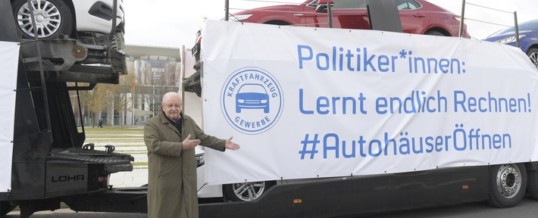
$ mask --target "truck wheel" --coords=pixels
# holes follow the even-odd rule
[[[276,183],[273,181],[264,181],[260,182],[249,182],[241,183],[227,184],[223,185],[223,192],[225,200],[236,201],[252,201],[257,199],[261,197],[269,188]]]
[[[538,171],[534,170],[528,172],[528,187],[527,191],[530,196],[536,200],[538,200]]]
[[[51,39],[58,38],[59,34],[71,35],[73,31],[73,15],[68,5],[64,1],[58,0],[40,0],[42,1],[31,0],[31,4],[34,10],[34,15],[37,25],[37,34],[39,39]],[[13,4],[13,12],[18,26],[21,31],[24,38],[34,38],[34,26],[32,21],[30,8],[26,0],[16,0]]]
[[[0,201],[0,217],[3,217],[8,213],[13,210],[16,206],[17,205],[13,205],[8,201]]]
[[[504,164],[502,165],[497,165],[490,167],[490,194],[489,203],[494,206],[502,208],[505,207],[511,207],[516,205],[521,201],[525,194],[527,183],[527,174],[526,170],[523,165],[519,164]]]

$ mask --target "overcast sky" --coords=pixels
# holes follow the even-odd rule
[[[224,17],[224,0],[194,0],[190,1],[178,0],[128,0],[124,1],[126,13],[126,44],[165,47],[180,47],[184,44],[188,49],[193,45],[196,31],[202,26],[204,18],[217,20]],[[469,20],[467,23],[468,31],[474,38],[481,39],[504,27],[499,25],[488,24],[495,23],[509,26],[513,25],[513,12],[517,10],[518,20],[521,22],[533,19],[538,19],[538,0],[467,0],[465,17],[476,20],[481,20],[489,23],[485,23]],[[261,2],[254,0],[230,0],[230,7],[232,13],[241,9],[247,9],[261,6],[278,4],[274,2],[300,3],[305,0],[265,0]],[[431,2],[457,14],[461,14],[462,0],[429,0]],[[474,5],[480,5],[509,12],[508,13],[482,8]]]

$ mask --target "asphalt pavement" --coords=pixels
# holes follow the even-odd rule
[[[475,203],[458,205],[446,207],[420,209],[365,216],[348,217],[351,218],[408,218],[503,218],[507,217],[514,218],[534,218],[538,217],[538,201],[526,197],[521,203],[514,207],[510,208],[494,208],[483,202],[481,203]],[[31,216],[31,218],[144,218],[148,215],[137,213],[109,213],[75,212],[69,209],[61,209],[53,212],[47,211],[38,212]],[[6,216],[6,218],[18,218],[19,214],[18,211],[13,211]]]

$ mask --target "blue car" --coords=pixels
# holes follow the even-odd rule
[[[534,64],[538,67],[538,19],[520,23],[519,26],[519,33],[520,47],[522,51],[526,53]],[[515,27],[509,27],[509,28],[499,31],[490,36],[484,40],[486,41],[497,42],[509,45],[516,46],[516,42]]]
[[[239,88],[238,94],[237,92],[236,96],[236,112],[241,114],[241,109],[263,109],[265,113],[269,113],[269,96],[267,92],[263,86],[259,84],[248,83],[243,85]]]

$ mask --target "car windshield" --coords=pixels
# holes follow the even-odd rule
[[[265,89],[262,85],[258,84],[244,84],[244,85],[240,87],[239,93],[266,93]]]
[[[307,6],[312,7],[316,7],[317,5],[318,0],[308,0],[304,2]]]
[[[534,20],[526,22],[519,24],[519,26],[518,27],[520,32],[523,31],[529,31],[538,30],[538,20]],[[505,29],[494,34],[493,34],[494,36],[497,35],[511,34],[515,33],[515,27],[511,27],[506,29]]]

